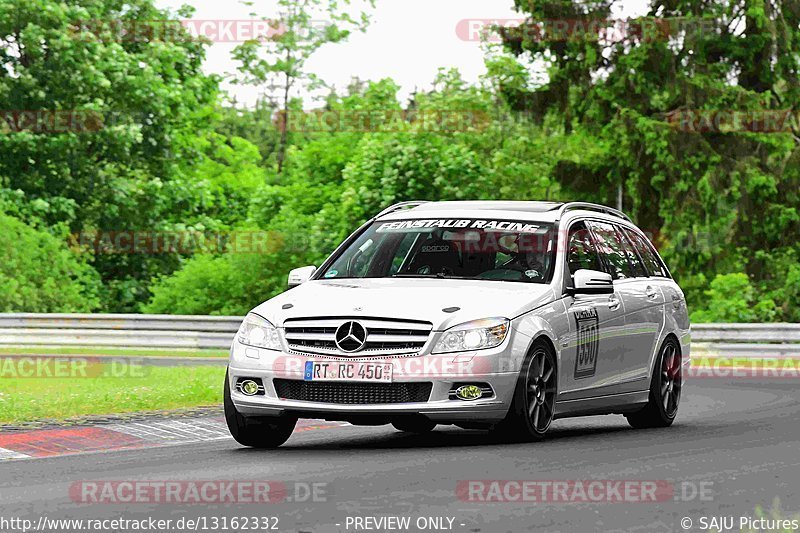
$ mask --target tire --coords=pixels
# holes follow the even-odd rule
[[[401,418],[393,420],[391,423],[398,431],[421,434],[431,432],[436,427],[436,423],[426,417],[409,417],[407,418]]]
[[[248,447],[266,449],[271,449],[279,447],[289,439],[295,427],[297,419],[290,417],[268,417],[244,416],[237,411],[232,401],[228,373],[226,372],[224,388],[224,410],[226,422],[231,435],[238,443]]]
[[[515,441],[538,441],[543,439],[553,421],[557,382],[557,371],[555,355],[550,346],[543,342],[536,342],[525,359],[517,381],[512,402],[508,415],[495,429],[495,433],[505,439]]]
[[[680,400],[682,385],[682,358],[677,340],[669,336],[664,342],[655,361],[648,403],[644,408],[637,412],[625,415],[630,425],[636,429],[667,427],[671,425],[676,417]]]

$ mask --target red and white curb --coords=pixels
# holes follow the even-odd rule
[[[98,452],[104,452],[207,442],[231,439],[223,418],[219,417],[141,422],[133,422],[87,427],[36,430],[8,433],[0,433],[0,462]],[[346,423],[315,420],[300,420],[294,432],[324,429],[331,429],[350,425]]]
[[[220,419],[214,418],[210,419],[199,419],[187,421],[169,420],[145,423],[131,423],[110,425],[105,427],[110,430],[135,437],[149,443],[164,444],[172,443],[181,444],[219,440],[231,438],[227,429]]]

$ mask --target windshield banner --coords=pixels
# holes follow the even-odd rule
[[[423,219],[419,220],[406,220],[382,223],[378,228],[377,233],[397,231],[402,232],[413,230],[442,228],[449,229],[475,229],[485,231],[493,231],[515,233],[537,233],[543,231],[540,225],[525,222],[494,220],[468,219]]]

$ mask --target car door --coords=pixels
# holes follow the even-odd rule
[[[570,327],[570,333],[566,346],[562,352],[559,402],[602,395],[604,390],[613,382],[623,367],[622,348],[622,334],[625,328],[623,303],[617,294],[592,295],[581,294],[565,299]],[[597,250],[597,245],[584,221],[571,224],[567,240],[567,258],[568,280],[577,270],[584,269],[604,271],[604,267]]]
[[[621,348],[622,364],[613,393],[633,392],[646,389],[649,377],[649,365],[655,344],[664,322],[664,297],[660,287],[650,279],[646,268],[632,244],[625,235],[623,226],[609,222],[593,221],[590,226],[598,241],[601,254],[606,260],[610,268],[616,290],[619,294],[625,309],[625,329]]]
[[[651,287],[660,291],[661,297],[660,302],[655,298],[651,298],[653,307],[658,307],[660,320],[662,320],[660,332],[656,340],[661,338],[661,333],[668,321],[667,312],[676,315],[685,312],[683,294],[671,278],[669,272],[652,245],[645,236],[631,228],[625,228],[624,233],[633,246],[643,263],[648,274],[647,291]],[[661,346],[654,346],[651,361],[656,352]]]

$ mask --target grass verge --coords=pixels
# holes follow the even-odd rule
[[[87,378],[76,377],[62,378],[0,378],[0,424],[11,424],[46,419],[60,420],[80,416],[113,414],[221,405],[225,368],[216,366],[198,366],[194,367],[147,367],[143,375],[122,377],[106,376]]]

